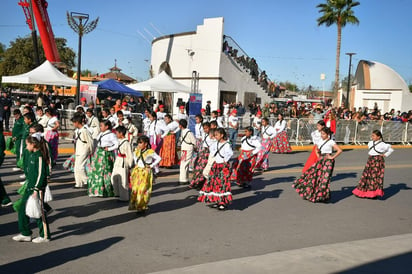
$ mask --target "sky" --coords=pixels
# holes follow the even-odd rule
[[[250,56],[256,59],[260,68],[266,71],[270,79],[276,82],[290,81],[302,89],[310,85],[321,90],[324,86],[327,91],[334,79],[336,54],[337,32],[336,26],[317,26],[316,19],[321,16],[316,6],[326,0],[198,0],[194,1],[178,0],[159,0],[155,1],[131,0],[102,1],[92,0],[73,0],[67,1],[49,0],[48,12],[55,37],[67,38],[67,45],[77,53],[78,36],[68,25],[66,19],[66,11],[88,13],[91,19],[100,18],[96,29],[82,38],[82,70],[88,69],[98,73],[106,73],[114,64],[115,60],[123,72],[141,81],[149,78],[149,73],[152,39],[159,36],[196,30],[197,25],[201,25],[204,18],[225,17],[224,33],[232,37],[244,50]],[[360,59],[375,61],[388,65],[401,75],[408,84],[412,84],[412,42],[410,12],[412,8],[412,0],[358,0],[361,4],[353,9],[360,22],[360,25],[347,25],[342,32],[340,78],[348,76],[349,58],[345,52],[356,52],[352,59],[352,75]],[[18,4],[18,0],[1,0],[0,19],[0,42],[8,47],[11,41],[30,34],[22,9]],[[322,72],[327,76],[323,83],[319,77]]]

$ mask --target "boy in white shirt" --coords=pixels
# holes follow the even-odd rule
[[[187,128],[187,121],[185,120],[180,120],[179,123],[179,127],[181,131],[181,135],[180,139],[181,145],[181,150],[180,169],[179,184],[188,184],[189,182],[189,165],[191,160],[194,147],[196,144],[196,140],[192,132],[188,129]]]

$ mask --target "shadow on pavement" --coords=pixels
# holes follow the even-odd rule
[[[268,198],[278,198],[283,191],[284,190],[278,189],[270,191],[254,191],[252,196],[244,197],[245,198],[234,199],[232,203],[228,208],[228,210],[238,210],[242,211],[254,205],[259,203],[264,200]]]
[[[52,240],[57,240],[66,237],[74,235],[81,235],[90,233],[103,228],[120,224],[131,221],[136,219],[137,217],[135,212],[128,212],[120,215],[116,215],[104,218],[96,219],[90,221],[63,226],[58,227],[58,231],[52,231]]]
[[[355,172],[350,172],[348,173],[339,173],[335,175],[331,178],[331,183],[336,182],[334,181],[342,180],[348,178],[355,178],[357,177],[357,173]]]
[[[155,204],[149,205],[150,209],[148,213],[149,215],[160,212],[164,212],[176,210],[187,207],[196,204],[198,195],[190,195],[182,199],[175,199],[157,203]]]
[[[331,191],[330,195],[331,195],[330,203],[334,204],[353,195],[352,192],[355,187],[351,186],[349,187],[342,187],[341,190],[337,190]]]
[[[72,247],[70,247],[50,252],[33,257],[24,259],[3,265],[1,268],[2,273],[37,273],[49,269],[53,268],[66,263],[72,261],[98,253],[123,240],[125,237],[112,237],[107,239]]]
[[[303,167],[304,165],[304,163],[293,163],[295,164],[291,164],[280,166],[274,166],[269,168],[268,170],[270,171],[274,170],[287,169],[297,167]]]
[[[397,194],[401,190],[411,190],[412,188],[408,187],[405,183],[401,183],[397,184],[392,184],[386,188],[384,190],[384,196],[380,199],[382,200],[386,200]]]
[[[411,273],[411,264],[412,252],[408,252],[402,254],[383,259],[371,262],[358,266],[343,271],[335,272],[336,273],[342,274],[375,273],[395,273],[400,274],[407,273]]]

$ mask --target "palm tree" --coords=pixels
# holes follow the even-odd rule
[[[353,7],[360,5],[360,3],[356,1],[348,0],[326,0],[326,3],[323,3],[316,6],[319,8],[319,13],[322,13],[322,16],[317,19],[318,26],[325,25],[328,27],[335,24],[337,25],[337,42],[336,61],[335,78],[334,87],[334,91],[337,92],[339,83],[339,70],[340,60],[341,38],[342,27],[344,27],[347,23],[359,25],[359,20],[354,14]]]

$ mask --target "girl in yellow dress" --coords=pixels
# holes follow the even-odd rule
[[[153,169],[161,160],[161,158],[154,150],[150,148],[150,139],[146,136],[140,136],[137,141],[138,145],[134,153],[135,166],[131,174],[131,192],[130,197],[129,210],[135,210],[139,213],[140,212],[144,213],[148,208],[148,204],[151,196],[153,181],[154,183]]]

